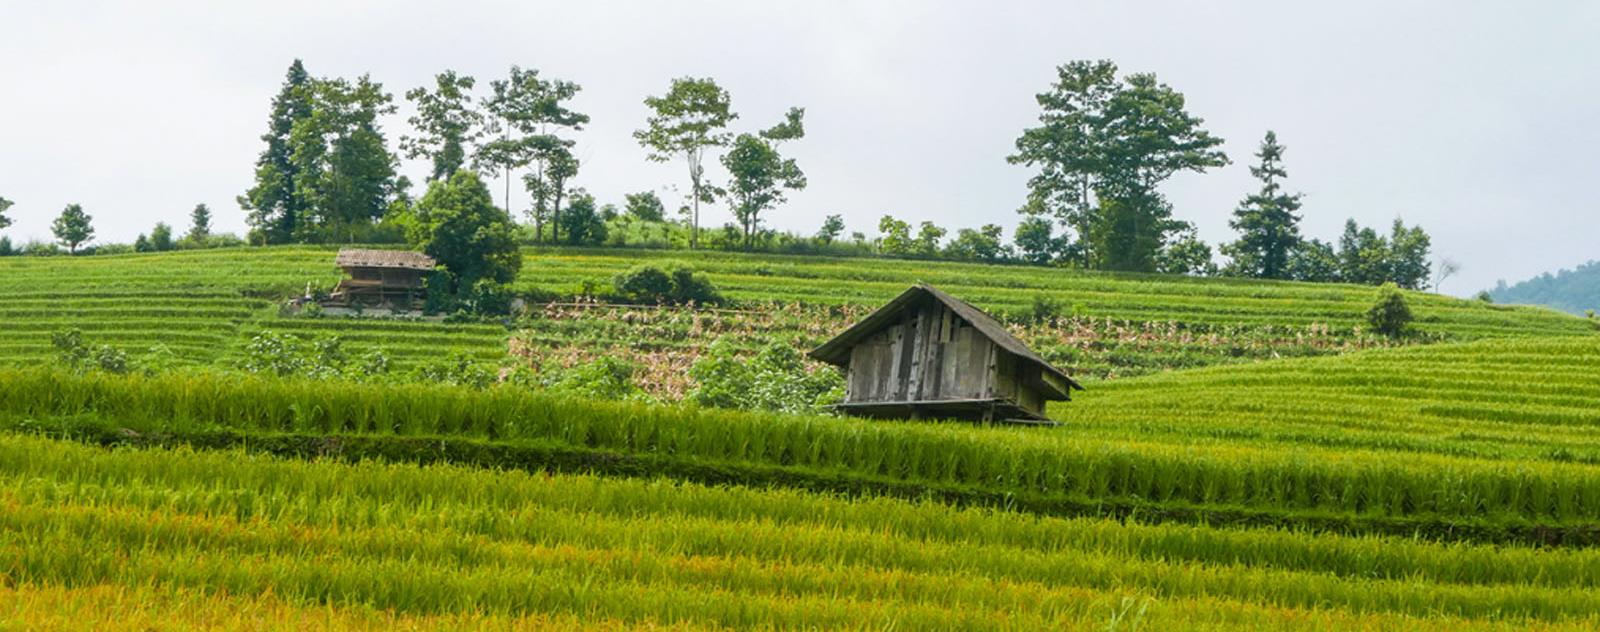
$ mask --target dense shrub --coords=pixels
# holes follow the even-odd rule
[[[645,304],[717,304],[723,301],[721,295],[705,274],[695,272],[693,268],[681,262],[668,262],[664,268],[648,264],[639,265],[617,275],[613,280],[614,298],[622,302]]]
[[[1387,283],[1379,288],[1377,302],[1366,312],[1367,322],[1375,332],[1394,338],[1402,337],[1407,332],[1414,317],[1403,294],[1394,283]]]
[[[732,343],[719,339],[708,348],[706,354],[691,367],[690,376],[697,386],[688,396],[688,401],[711,407],[798,413],[805,412],[820,412],[843,398],[844,382],[839,372],[828,367],[808,368],[804,359],[794,346],[784,343],[772,343],[761,349],[754,358],[741,357]]]
[[[622,400],[648,399],[648,397],[635,381],[636,366],[624,360],[603,355],[594,361],[565,370],[552,373],[543,381],[543,385],[552,392],[569,394],[591,399]]]

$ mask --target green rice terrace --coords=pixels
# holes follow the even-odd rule
[[[603,250],[528,250],[516,289],[541,299],[505,322],[450,322],[377,313],[314,317],[285,308],[286,300],[339,280],[330,248],[230,248],[151,255],[0,258],[0,621],[27,620],[35,627],[382,629],[1033,629],[1590,630],[1600,626],[1600,339],[1591,321],[1547,310],[1407,293],[1418,333],[1399,342],[1364,331],[1372,287],[1088,273],[1057,269],[915,261]],[[687,389],[685,370],[717,338],[747,352],[776,339],[807,348],[832,336],[919,280],[999,315],[1011,333],[1086,382],[1087,390],[1048,408],[1058,427],[895,421],[698,407],[663,396]],[[248,342],[260,332],[339,338],[353,348],[381,348],[403,367],[457,356],[499,367],[570,367],[617,355],[645,365],[638,379],[656,398],[609,402],[509,384],[482,389],[406,380],[287,379],[239,370]],[[593,300],[619,271],[656,258],[681,260],[704,272],[731,303],[716,309],[611,305]],[[51,334],[75,327],[91,342],[171,355],[173,368],[124,374],[71,369],[56,359]]]
[[[672,376],[719,333],[743,345],[752,338],[796,340],[802,347],[817,344],[918,280],[935,285],[993,313],[1010,317],[1021,338],[1054,363],[1085,377],[1122,377],[1166,369],[1291,356],[1325,355],[1392,344],[1385,339],[1362,334],[1363,314],[1373,301],[1371,287],[1061,271],[1057,269],[906,260],[873,260],[637,250],[529,251],[515,289],[548,297],[551,307],[534,304],[529,317],[507,324],[422,322],[374,312],[357,317],[311,318],[284,314],[283,302],[307,291],[332,288],[340,277],[330,248],[272,247],[77,258],[0,258],[0,325],[7,334],[0,342],[0,363],[30,363],[54,357],[49,334],[67,328],[79,328],[89,340],[139,353],[158,346],[181,364],[231,367],[253,335],[265,331],[306,336],[336,335],[352,349],[382,348],[399,367],[457,354],[485,362],[509,362],[511,356],[559,359],[573,348],[605,350],[640,359],[659,376]],[[1546,309],[1500,306],[1417,293],[1410,296],[1421,340],[1468,340],[1486,337],[1588,333],[1595,329],[1586,321]],[[735,305],[726,311],[571,305],[637,262],[681,260],[704,272]],[[1048,318],[1033,318],[1034,304],[1042,299],[1053,307]]]

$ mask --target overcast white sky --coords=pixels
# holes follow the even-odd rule
[[[1600,162],[1600,2],[1346,2],[1312,3],[992,2],[59,2],[0,0],[0,196],[14,200],[12,240],[49,237],[49,220],[71,201],[85,205],[102,241],[127,241],[160,220],[182,227],[195,202],[211,204],[220,229],[244,232],[235,197],[249,186],[271,99],[293,57],[318,76],[370,74],[395,94],[403,112],[385,125],[392,147],[405,130],[403,93],[445,68],[491,80],[516,63],[584,86],[575,106],[594,118],[578,139],[582,184],[606,203],[636,190],[657,189],[674,208],[683,165],[649,163],[630,135],[647,116],[641,101],[679,75],[713,76],[731,91],[740,131],[771,125],[791,104],[807,107],[807,138],[785,145],[809,176],[810,186],[771,216],[775,227],[812,232],[827,213],[843,213],[849,230],[873,234],[882,213],[954,227],[1015,223],[1028,171],[1004,163],[1017,134],[1038,115],[1032,96],[1049,85],[1056,65],[1077,58],[1110,58],[1127,71],[1150,71],[1181,92],[1235,161],[1228,168],[1174,178],[1165,188],[1180,218],[1195,222],[1207,242],[1229,240],[1228,213],[1255,186],[1246,169],[1262,133],[1273,128],[1288,147],[1289,186],[1307,193],[1302,232],[1332,241],[1347,217],[1386,227],[1396,215],[1430,230],[1437,255],[1457,259],[1465,270],[1443,290],[1466,295],[1503,278],[1511,281],[1600,257],[1595,185]],[[712,226],[731,218],[719,207],[706,216]],[[420,182],[424,165],[407,162],[404,171]]]

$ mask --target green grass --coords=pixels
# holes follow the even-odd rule
[[[1043,268],[940,262],[633,250],[529,250],[517,288],[571,296],[590,286],[604,287],[614,274],[640,262],[679,258],[705,271],[729,297],[765,311],[781,310],[775,304],[805,303],[811,311],[766,329],[759,335],[813,344],[846,327],[862,310],[882,303],[916,281],[927,281],[998,314],[1028,315],[1035,297],[1048,297],[1063,307],[1063,319],[1018,330],[1048,358],[1088,378],[1131,376],[1175,368],[1346,352],[1385,344],[1357,332],[1374,291],[1365,287],[1098,273]],[[308,288],[331,288],[339,278],[330,247],[271,247],[85,257],[0,257],[0,364],[32,364],[53,357],[48,334],[74,326],[85,331],[92,344],[112,344],[138,356],[161,344],[183,365],[232,366],[252,334],[264,330],[340,335],[355,351],[381,346],[399,369],[460,353],[484,362],[505,361],[509,331],[493,325],[461,326],[370,318],[297,319],[280,315],[276,304]],[[1419,329],[1431,340],[1586,333],[1594,327],[1584,320],[1545,309],[1495,306],[1421,293],[1410,294]],[[650,332],[589,317],[564,320],[536,319],[522,324],[525,352],[556,353],[577,343],[602,352],[649,352],[691,339],[683,353],[691,360],[705,339],[680,326]]]
[[[849,499],[791,491],[708,487],[664,481],[527,474],[456,467],[287,461],[235,452],[110,451],[28,437],[0,436],[0,592],[21,625],[59,615],[66,588],[82,599],[193,604],[168,622],[206,615],[249,626],[220,612],[229,603],[291,617],[360,621],[375,617],[440,627],[591,621],[599,625],[677,625],[742,628],[961,629],[1375,629],[1583,629],[1597,624],[1596,551],[1443,544],[1389,538],[1318,536],[1278,529],[1237,530],[1063,519],[886,499]]]
[[[1600,537],[1600,446],[1592,432],[1600,423],[1600,380],[1587,370],[1600,362],[1600,336],[1551,339],[1490,340],[1166,374],[1102,385],[1052,411],[1067,424],[1059,428],[1010,428],[735,413],[691,408],[575,401],[509,388],[484,392],[417,385],[363,385],[197,374],[134,378],[18,370],[0,373],[0,412],[54,429],[71,427],[51,420],[83,415],[99,424],[182,437],[222,430],[266,438],[276,433],[457,439],[504,444],[550,446],[643,458],[647,474],[694,462],[722,469],[730,480],[767,484],[793,478],[805,484],[919,490],[985,501],[1008,497],[1017,507],[1047,513],[1146,514],[1149,519],[1292,525],[1346,532],[1415,532],[1435,539],[1550,540],[1594,544]]]

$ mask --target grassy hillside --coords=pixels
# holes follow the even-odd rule
[[[1030,315],[1035,298],[1044,297],[1062,306],[1058,319],[1018,326],[1018,333],[1049,359],[1087,377],[1128,376],[1162,369],[1277,357],[1322,355],[1388,344],[1357,332],[1373,291],[1364,287],[1089,273],[1052,269],[932,262],[702,253],[606,250],[602,251],[529,251],[518,288],[569,297],[608,283],[614,274],[636,263],[668,258],[685,260],[705,271],[729,298],[751,304],[752,313],[687,313],[545,310],[516,325],[524,355],[559,354],[577,341],[594,351],[634,356],[668,374],[678,373],[708,339],[697,325],[712,321],[712,329],[750,330],[763,340],[792,338],[814,345],[918,280],[931,282],[997,314]],[[258,248],[70,258],[0,257],[0,363],[30,363],[51,357],[49,334],[70,327],[82,328],[89,340],[141,353],[159,344],[181,363],[225,366],[237,359],[249,337],[261,330],[339,336],[354,350],[382,347],[401,368],[459,353],[488,363],[505,358],[510,330],[499,325],[437,323],[375,318],[305,318],[280,315],[278,303],[311,287],[329,288],[339,279],[330,248]],[[1594,329],[1583,320],[1543,309],[1498,307],[1426,294],[1413,294],[1419,330],[1432,339],[1470,339],[1491,336],[1579,333]]]
[[[730,311],[552,305],[506,325],[284,316],[279,299],[337,279],[329,249],[277,248],[107,257],[0,260],[0,369],[0,628],[101,627],[489,628],[1304,629],[1595,629],[1600,537],[1600,339],[1588,322],[1544,309],[1495,307],[1420,293],[1410,296],[1427,344],[1399,347],[1357,332],[1370,288],[1111,275],[945,263],[647,252],[529,252],[521,288],[574,296],[634,262],[670,256],[694,263],[740,304]],[[1092,375],[1125,377],[1167,368],[1204,367],[1101,382],[1051,411],[1061,428],[887,422],[574,399],[516,387],[476,390],[428,384],[285,380],[226,371],[254,331],[338,334],[352,346],[381,346],[405,364],[465,353],[483,360],[577,361],[597,355],[630,355],[653,365],[647,378],[667,383],[708,340],[726,335],[746,346],[781,337],[817,342],[917,280],[933,282],[998,313],[1026,313],[1041,294],[1066,306],[1064,315],[1010,325],[1048,356]],[[151,375],[68,372],[50,364],[49,333],[69,327],[130,350],[161,344],[191,367]]]

